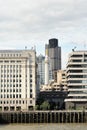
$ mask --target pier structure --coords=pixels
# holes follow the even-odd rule
[[[0,115],[0,122],[1,124],[6,123],[87,123],[87,111],[78,111],[72,110],[74,111],[36,111],[20,112],[1,112]]]

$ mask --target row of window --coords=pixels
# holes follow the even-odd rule
[[[21,87],[23,85],[21,84],[4,84],[2,82],[0,87],[2,88],[3,87]],[[30,84],[30,89],[32,86],[32,84]]]
[[[21,65],[1,65],[1,68],[21,68]]]
[[[21,73],[21,69],[17,70],[19,69],[14,70],[16,69],[12,70],[7,69],[9,70],[2,70],[1,68],[1,73],[7,73],[5,72],[10,73],[16,73],[14,72],[19,73]]]
[[[19,84],[3,84],[3,81],[1,84],[1,87],[7,87],[5,86],[10,87],[21,87],[23,85]]]
[[[23,76],[21,74],[17,75],[19,74],[15,75],[10,75],[6,74],[8,75],[4,74],[1,74],[1,78],[3,78],[7,77],[8,79],[8,77],[12,78],[16,78],[14,77],[19,78],[17,77],[21,78]]]
[[[12,53],[10,54],[6,53],[4,54],[0,54],[1,57],[20,57],[22,55],[17,53]]]
[[[32,100],[28,101],[24,101],[23,99],[23,101],[21,100],[17,101],[19,100],[15,100],[11,101],[0,101],[0,104],[26,104],[24,103],[28,104],[26,103],[32,104]]]
[[[7,94],[2,94],[1,93],[0,98],[21,98],[21,94],[12,94],[14,95],[10,94],[11,95]]]
[[[0,92],[21,92],[21,89],[15,89],[17,90],[13,89],[6,89],[8,90],[4,89],[1,89]]]
[[[13,79],[8,80],[10,79],[5,80],[7,79],[1,79],[1,83],[4,82],[21,82],[21,79],[17,80],[19,79],[14,80],[16,79],[11,80]]]
[[[16,79],[11,80],[13,79],[8,80],[10,79],[5,80],[7,79],[1,79],[0,83],[1,81],[1,83],[12,82],[14,83],[17,82],[21,83],[22,81],[21,79],[17,80],[19,79],[14,80]],[[32,83],[32,79],[30,79],[30,83]],[[27,80],[26,79],[26,81],[27,81]]]

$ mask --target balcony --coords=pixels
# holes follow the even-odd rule
[[[87,101],[86,97],[85,99],[79,98],[81,99],[76,99],[72,98],[74,99],[65,99],[65,102],[82,102],[80,101],[85,102],[87,102]]]
[[[87,71],[86,73],[80,72],[82,73],[75,73],[69,72],[71,73],[67,73],[67,78],[68,76],[72,76],[76,75],[74,76],[79,75],[83,75],[81,76],[86,75],[87,75]]]
[[[87,98],[87,94],[82,93],[84,94],[78,93],[80,94],[76,94],[72,93],[74,94],[68,94],[68,97],[73,96],[73,98],[76,97],[82,97],[80,96],[84,97],[83,96]]]
[[[70,70],[77,70],[78,73],[78,70],[82,70],[80,71],[86,70],[87,73],[87,67],[82,68],[82,67],[77,68],[79,67],[69,67],[68,66],[67,71]]]
[[[76,91],[74,92],[79,91],[81,91],[86,92],[87,90],[87,88],[81,88],[77,89],[76,87],[76,89],[72,88],[71,90],[69,87],[68,91],[74,91],[72,92]]]
[[[73,82],[77,81],[81,81],[82,83],[84,83],[82,82],[87,83],[87,78],[76,78],[72,77],[74,78],[67,78],[67,81],[75,81]]]

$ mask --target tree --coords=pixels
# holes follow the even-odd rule
[[[50,110],[50,105],[48,101],[44,101],[40,106],[40,109],[43,110]]]

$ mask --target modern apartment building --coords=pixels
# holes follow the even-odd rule
[[[52,38],[54,39],[50,39],[49,42],[50,43],[45,45],[45,49],[48,50],[48,56],[51,64],[52,70],[53,75],[54,75],[54,71],[62,69],[61,68],[61,47],[58,46],[58,39]]]
[[[67,109],[87,109],[87,51],[72,51],[69,56],[69,57],[67,65],[67,78],[68,92],[68,96],[66,100],[65,98],[66,108]]]
[[[0,111],[9,111],[26,110],[33,109],[35,107],[36,93],[36,54],[34,50],[0,50]]]

